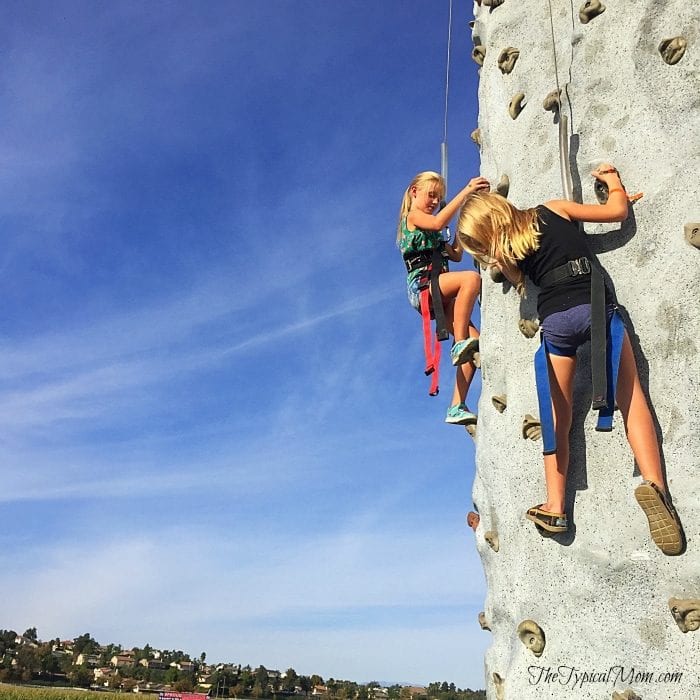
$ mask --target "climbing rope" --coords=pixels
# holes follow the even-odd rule
[[[561,175],[563,195],[566,200],[573,200],[573,192],[569,161],[568,117],[562,113],[562,99],[561,90],[558,77],[558,67],[552,5],[550,0],[548,0],[550,24],[554,65],[555,78],[559,107],[559,126],[558,124],[559,139],[560,171]]]
[[[451,50],[452,7],[452,0],[450,0],[449,5],[447,43],[446,70],[445,89],[444,120],[443,137],[443,141],[441,145],[441,174],[445,183],[445,187],[447,190],[448,162],[447,152],[448,128],[448,113],[449,85]]]

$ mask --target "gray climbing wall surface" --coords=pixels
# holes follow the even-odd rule
[[[579,0],[507,0],[476,5],[472,38],[480,67],[479,116],[475,138],[481,155],[481,173],[495,183],[508,178],[510,200],[525,208],[562,195],[556,90],[561,88],[561,114],[567,117],[571,191],[578,201],[596,202],[590,171],[603,160],[618,166],[628,191],[645,193],[625,224],[585,225],[596,253],[614,282],[619,302],[631,318],[630,331],[640,370],[658,425],[668,483],[685,528],[688,549],[679,557],[665,557],[650,539],[645,518],[632,493],[639,479],[618,413],[613,433],[596,433],[590,403],[588,347],[579,352],[568,499],[571,533],[545,540],[523,516],[526,508],[545,500],[541,440],[523,425],[523,415],[538,417],[532,358],[539,340],[520,331],[519,320],[536,321],[536,289],[522,302],[513,290],[483,274],[481,358],[483,379],[476,444],[477,471],[473,496],[482,518],[475,535],[489,586],[481,623],[492,642],[485,659],[488,698],[510,700],[639,697],[645,700],[700,699],[700,252],[696,235],[700,218],[700,4],[686,0]]]

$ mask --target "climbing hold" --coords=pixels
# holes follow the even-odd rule
[[[699,249],[700,249],[700,223],[688,223],[684,225],[684,230],[686,241],[691,245]]]
[[[476,128],[471,132],[470,136],[471,140],[477,144],[480,148],[482,145],[480,128]]]
[[[512,71],[519,56],[519,49],[512,47],[507,47],[500,52],[498,59],[498,66],[503,74],[508,74]]]
[[[668,602],[671,612],[678,626],[683,633],[700,630],[700,599],[683,599],[671,598]]]
[[[523,109],[525,105],[523,103],[525,96],[524,92],[519,92],[510,101],[508,110],[511,117],[514,121],[516,119]]]
[[[509,178],[507,175],[503,174],[499,180],[498,184],[496,185],[496,189],[497,193],[504,197],[508,196],[510,181],[509,183]]]
[[[485,612],[480,612],[478,616],[478,621],[482,630],[491,631],[491,629],[486,621]]]
[[[594,192],[596,197],[600,204],[604,204],[607,202],[609,195],[609,189],[606,183],[600,180],[596,179],[594,182]]]
[[[480,517],[479,514],[473,511],[471,511],[467,514],[466,519],[467,525],[475,531],[476,531],[480,521]]]
[[[521,332],[525,337],[529,338],[533,338],[536,334],[539,329],[539,325],[537,321],[528,319],[520,319],[518,326]]]
[[[499,550],[499,538],[497,532],[493,530],[489,530],[484,534],[484,538],[493,551],[498,552]]]
[[[471,361],[475,368],[479,369],[481,366],[481,362],[480,353],[481,352],[478,351],[474,352],[474,353]]]
[[[492,402],[494,406],[499,413],[503,413],[507,407],[507,395],[496,395],[492,397]]]
[[[476,424],[469,424],[465,426],[465,428],[468,434],[475,440],[477,432],[476,428]]]
[[[536,657],[540,657],[544,650],[546,642],[544,632],[536,622],[528,619],[521,622],[517,629],[517,634],[521,641]]]
[[[614,691],[612,696],[612,700],[642,700],[641,696],[637,695],[632,689],[627,689],[625,692],[619,693]]]
[[[494,672],[492,675],[496,693],[496,700],[505,700],[505,679],[501,677],[498,673]]]
[[[542,436],[541,425],[540,421],[530,414],[526,414],[523,419],[522,428],[522,435],[523,439],[529,439],[533,441],[539,440]]]
[[[501,283],[507,280],[505,276],[499,268],[495,266],[492,266],[488,268],[489,270],[489,275],[492,280],[497,283]]]
[[[479,66],[483,66],[484,60],[485,60],[486,50],[485,46],[479,44],[474,47],[471,54],[472,58]]]
[[[555,89],[548,94],[545,98],[543,102],[543,108],[548,111],[557,112],[560,108],[560,103],[561,89]]]
[[[472,20],[468,22],[469,27],[473,30],[475,26],[476,23],[475,20]]]
[[[683,36],[678,36],[662,40],[658,48],[658,49],[664,61],[670,65],[674,65],[680,61],[684,54],[687,46],[687,41]]]
[[[495,8],[501,5],[506,1],[504,0],[482,0],[483,5],[488,7]]]
[[[581,23],[586,24],[594,18],[603,13],[606,8],[599,0],[587,0],[580,9],[579,16]]]

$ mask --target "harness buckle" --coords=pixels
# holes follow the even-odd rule
[[[585,256],[578,259],[568,261],[569,271],[571,276],[587,275],[591,272],[591,268],[589,260]]]

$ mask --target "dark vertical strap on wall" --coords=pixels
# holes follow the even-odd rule
[[[605,285],[602,273],[597,264],[593,263],[591,273],[591,368],[593,389],[592,394],[592,409],[597,410],[604,409],[608,404],[607,398],[608,390],[606,359],[606,328],[607,324],[605,302]]]

